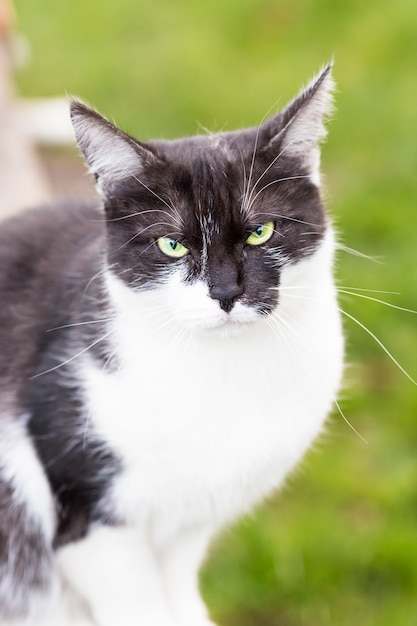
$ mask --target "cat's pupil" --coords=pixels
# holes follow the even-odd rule
[[[256,235],[261,236],[264,230],[264,226],[261,225],[257,227],[255,231]]]
[[[169,244],[171,248],[173,251],[177,250],[178,246],[179,246],[178,241],[171,239],[170,238]]]

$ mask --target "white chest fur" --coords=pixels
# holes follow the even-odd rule
[[[113,279],[113,287],[125,300],[125,315],[120,315],[112,328],[121,361],[119,372],[107,373],[86,360],[84,374],[91,426],[107,441],[121,458],[124,470],[113,485],[112,505],[126,521],[150,523],[167,533],[176,531],[178,527],[206,523],[221,525],[247,509],[277,487],[302,456],[320,430],[337,392],[341,376],[343,343],[329,264],[328,243],[311,259],[283,271],[277,319],[261,319],[236,336],[223,337],[215,334],[186,331],[166,318],[163,307],[155,308],[154,294],[134,294]]]

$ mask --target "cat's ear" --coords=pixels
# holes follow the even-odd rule
[[[70,106],[71,118],[77,142],[91,173],[95,176],[99,192],[105,196],[109,194],[114,186],[121,181],[133,177],[137,177],[147,164],[152,164],[157,158],[152,151],[123,132],[98,113],[79,101],[72,100]]]
[[[291,103],[277,116],[265,124],[270,140],[268,147],[276,153],[285,156],[299,158],[308,171],[313,182],[318,185],[320,178],[319,172],[320,162],[320,144],[327,135],[325,124],[333,109],[333,97],[334,83],[332,75],[332,63],[329,63]]]

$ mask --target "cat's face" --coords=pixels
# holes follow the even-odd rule
[[[275,310],[279,304],[279,287],[282,273],[288,267],[313,255],[320,245],[326,229],[326,218],[318,190],[318,142],[324,133],[322,120],[327,108],[329,90],[331,86],[330,68],[326,68],[319,78],[284,111],[259,128],[168,142],[158,141],[142,144],[125,135],[95,113],[78,103],[72,104],[72,114],[78,140],[103,195],[108,235],[108,258],[113,272],[134,290],[157,290],[177,321],[189,328],[212,329],[229,333],[237,331]]]

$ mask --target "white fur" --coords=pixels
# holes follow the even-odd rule
[[[197,571],[210,538],[222,527],[253,506],[279,486],[318,435],[337,392],[342,372],[343,341],[332,278],[333,235],[331,229],[314,257],[284,268],[276,316],[267,321],[242,305],[236,306],[228,317],[209,296],[204,282],[186,285],[178,272],[160,289],[133,293],[117,278],[108,274],[108,286],[118,318],[109,327],[121,363],[117,373],[101,369],[85,355],[81,371],[91,427],[114,447],[125,467],[114,482],[109,505],[127,524],[126,533],[113,529],[99,530],[83,543],[66,549],[61,560],[66,576],[88,595],[99,626],[114,624],[120,606],[127,606],[126,626],[135,623],[156,626],[202,626],[209,623],[197,589]],[[164,599],[157,602],[143,604],[142,581],[146,579],[146,597]],[[105,575],[112,558],[116,558],[116,574],[110,579]]]
[[[13,486],[16,500],[27,507],[28,513],[34,522],[38,524],[48,540],[52,541],[55,531],[56,522],[52,495],[46,475],[39,461],[25,429],[26,419],[11,420],[1,414],[0,421],[3,425],[0,431],[0,456],[2,473],[1,478]]]
[[[1,474],[0,479],[10,485],[13,491],[13,501],[9,506],[23,507],[28,517],[28,521],[44,536],[47,542],[52,543],[55,532],[56,518],[53,498],[46,475],[26,432],[26,416],[11,419],[9,415],[2,413],[0,417],[0,462]],[[42,623],[46,626],[45,615],[55,606],[58,599],[59,580],[51,580],[51,588],[47,596],[39,592],[32,593],[30,614],[22,621],[15,621],[9,626],[32,626],[36,621],[38,615],[42,615]],[[22,591],[16,590],[13,580],[5,576],[1,583],[3,593],[10,596],[16,602],[27,601],[18,595]],[[12,559],[16,556],[11,551],[8,558]],[[7,406],[7,399],[3,398],[4,402]],[[28,567],[35,565],[28,563]]]

